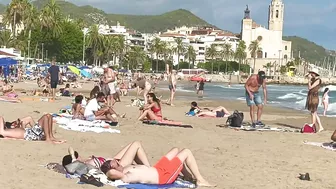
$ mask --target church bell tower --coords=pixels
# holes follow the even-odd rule
[[[284,2],[283,4],[282,0],[272,0],[272,1],[269,7],[269,19],[268,26],[269,30],[276,31],[281,31],[281,34],[283,30],[284,12]]]

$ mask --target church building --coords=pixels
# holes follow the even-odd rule
[[[278,67],[285,64],[292,59],[291,52],[291,41],[282,40],[283,35],[284,15],[284,3],[280,0],[273,0],[269,6],[268,23],[268,29],[256,23],[252,18],[248,6],[246,8],[244,17],[242,21],[241,38],[246,44],[247,59],[253,66],[253,59],[248,48],[251,43],[256,40],[259,42],[260,51],[256,55],[257,58],[256,63],[256,71],[263,68],[267,63],[271,63],[274,66]]]

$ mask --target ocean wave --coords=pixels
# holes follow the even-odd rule
[[[305,98],[301,95],[300,95],[293,93],[288,93],[290,94],[286,94],[282,96],[276,97],[279,99],[285,100],[286,99],[294,99],[301,100]]]
[[[237,100],[244,101],[246,100],[246,97],[241,97],[237,98]]]

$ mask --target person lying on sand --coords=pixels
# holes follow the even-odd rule
[[[140,142],[136,141],[134,141],[126,146],[120,151],[112,158],[107,158],[96,156],[92,156],[88,158],[84,158],[80,157],[77,151],[74,151],[72,147],[69,147],[68,152],[69,154],[63,157],[62,162],[62,164],[64,167],[69,164],[75,161],[79,161],[92,166],[99,169],[103,164],[104,163],[109,160],[116,160],[119,162],[128,150],[131,149],[130,151],[134,152],[136,157],[134,161],[132,160],[133,161],[129,164],[135,164],[146,165],[150,166],[147,157],[148,156],[146,156],[141,155],[145,153],[143,148]]]
[[[101,167],[101,171],[105,173],[109,179],[114,180],[121,180],[126,183],[133,183],[156,184],[172,184],[176,179],[181,172],[185,177],[194,178],[196,179],[196,184],[199,186],[214,186],[204,179],[200,173],[195,159],[191,151],[188,149],[179,150],[178,148],[174,148],[171,150],[157,162],[154,166],[150,166],[148,160],[146,153],[136,148],[128,148],[124,153],[120,160],[116,159],[105,161]],[[136,160],[140,159],[145,160],[142,164],[135,165],[131,164]]]
[[[148,120],[162,120],[161,106],[160,101],[156,96],[154,93],[148,93],[146,98],[148,99],[148,103],[143,106],[145,107],[139,109],[141,110],[140,115],[138,119],[139,121]]]
[[[218,107],[212,110],[206,111],[202,111],[196,114],[197,117],[208,117],[219,118],[228,117],[230,115],[229,111],[225,108],[221,106]]]
[[[97,97],[90,100],[85,108],[84,115],[85,119],[90,121],[99,120],[106,120],[114,122],[118,121],[117,120],[118,114],[110,107],[109,106],[101,107],[99,103],[105,103],[106,101],[106,99],[104,93],[100,92],[95,96]],[[119,117],[125,117],[124,113],[123,115]]]
[[[45,114],[40,118],[36,124],[30,128],[19,128],[5,129],[5,122],[3,117],[0,117],[0,136],[1,134],[4,138],[21,139],[31,141],[41,141],[43,140],[47,142],[58,144],[66,142],[65,140],[59,140],[55,138],[52,132],[53,128],[53,123],[52,116],[48,114]]]
[[[5,127],[8,128],[23,128],[32,127],[36,124],[33,118],[29,116],[22,118],[18,118],[18,119],[12,122],[5,122]]]

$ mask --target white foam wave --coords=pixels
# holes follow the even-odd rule
[[[282,96],[276,98],[284,100],[287,99],[294,99],[301,100],[305,98],[301,95],[299,95],[294,93],[290,93],[288,94],[287,94],[283,96]]]
[[[213,86],[218,87],[226,89],[236,89],[241,90],[239,89],[244,89],[244,87],[232,86],[230,87],[226,85],[222,86],[224,85],[215,85]]]
[[[243,101],[246,100],[246,97],[241,97],[237,98],[237,100]]]

